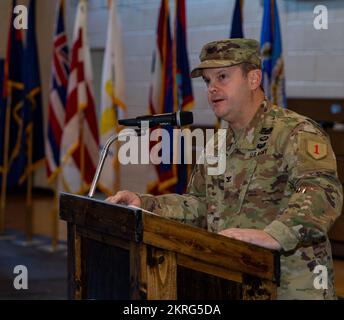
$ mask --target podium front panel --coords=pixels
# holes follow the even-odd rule
[[[83,238],[82,249],[82,257],[83,265],[82,265],[85,287],[83,291],[82,299],[112,299],[119,300],[123,299],[127,300],[130,298],[129,293],[129,280],[130,276],[129,269],[129,252],[128,250],[117,247],[91,239]]]
[[[241,284],[237,282],[225,279],[209,274],[180,266],[178,266],[177,273],[177,299],[180,300],[238,300],[242,299],[242,293]]]

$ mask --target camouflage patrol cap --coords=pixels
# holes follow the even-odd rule
[[[260,68],[261,66],[260,51],[259,42],[253,39],[246,39],[239,38],[235,39],[228,39],[210,42],[204,45],[199,56],[201,63],[196,68],[191,71],[191,77],[193,78],[202,76],[202,70],[208,68],[214,68],[227,67],[240,64],[245,62],[253,64]]]

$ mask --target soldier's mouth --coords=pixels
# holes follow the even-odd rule
[[[223,101],[225,101],[225,99],[221,98],[215,98],[217,99],[212,99],[212,104],[215,105]]]

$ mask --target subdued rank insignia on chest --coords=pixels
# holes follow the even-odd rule
[[[257,146],[258,149],[261,149],[265,147],[266,143],[258,143]]]
[[[261,134],[266,135],[270,135],[272,133],[273,129],[273,127],[267,128],[265,128],[263,127],[260,132]]]
[[[307,153],[315,159],[318,160],[323,158],[327,156],[327,146],[325,143],[317,142],[311,140],[307,140]]]
[[[268,134],[263,135],[259,137],[259,140],[256,146],[256,150],[250,153],[249,155],[250,159],[251,157],[255,157],[261,155],[266,154],[267,150],[267,142],[271,134],[272,130],[272,127]]]
[[[269,139],[269,135],[265,135],[267,136],[261,136],[259,139],[259,141],[265,142],[266,141]]]

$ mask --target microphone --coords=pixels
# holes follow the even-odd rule
[[[188,125],[193,123],[193,113],[189,111],[178,111],[174,113],[170,113],[158,114],[154,115],[140,116],[135,118],[118,120],[118,125],[129,126],[136,126],[141,127],[141,122],[144,121],[149,122],[149,128],[161,125],[182,126]]]

